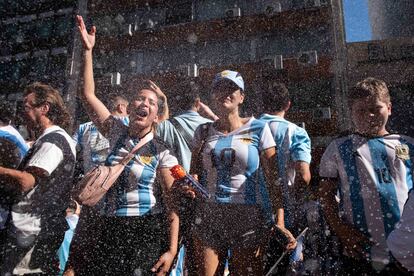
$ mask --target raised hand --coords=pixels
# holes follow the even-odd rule
[[[153,81],[149,80],[145,80],[147,83],[154,91],[160,99],[161,98],[164,102],[164,107],[163,114],[158,117],[159,122],[161,122],[168,119],[169,117],[169,109],[166,95],[164,93],[159,87],[160,86],[156,85]]]
[[[212,119],[214,121],[218,120],[219,119],[217,115],[211,110],[209,106],[200,101],[198,106],[199,108],[198,113],[203,116]]]
[[[82,16],[78,15],[77,14],[76,20],[77,18],[78,28],[81,35],[82,42],[85,50],[92,50],[95,44],[95,39],[96,27],[94,26],[92,26],[91,31],[88,33],[84,22]]]
[[[156,92],[157,96],[162,98],[165,99],[166,99],[166,96],[159,87],[159,86],[152,81],[150,80],[146,80],[150,87]]]

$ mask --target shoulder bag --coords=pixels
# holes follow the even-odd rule
[[[99,165],[93,168],[85,174],[85,175],[75,186],[72,193],[73,198],[81,205],[93,206],[97,204],[114,184],[126,166],[132,159],[137,151],[148,142],[153,139],[153,133],[150,132],[140,140],[136,146],[125,156],[119,164],[110,166],[111,165]]]

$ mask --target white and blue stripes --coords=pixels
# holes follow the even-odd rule
[[[268,123],[277,147],[277,157],[280,180],[281,178],[283,192],[285,209],[285,222],[288,227],[295,227],[293,219],[292,213],[302,211],[302,207],[296,207],[296,202],[290,198],[290,194],[294,188],[294,183],[296,174],[295,167],[295,161],[302,161],[307,163],[311,163],[311,142],[306,130],[290,122],[279,116],[265,114],[260,117],[260,120]]]
[[[125,216],[142,216],[148,214],[156,214],[164,211],[160,198],[162,193],[160,183],[156,181],[157,175],[157,170],[161,168],[169,168],[179,163],[176,158],[171,154],[169,150],[158,138],[154,138],[138,150],[134,157],[127,165],[124,171],[119,178],[117,184],[112,192],[116,200],[111,201],[111,193],[108,197],[108,202],[113,205],[106,208],[111,211],[108,215]],[[138,139],[132,139],[127,136],[128,128],[116,118],[118,126],[114,128],[108,137],[111,145],[111,152],[108,158],[107,163],[112,165],[117,164],[130,152],[139,141]]]
[[[405,202],[408,196],[408,192],[412,187],[412,164],[414,156],[414,139],[409,137],[395,134],[370,139],[354,134],[337,139],[330,144],[323,155],[320,166],[320,177],[339,178],[340,205],[341,211],[347,220],[363,233],[372,238],[375,244],[371,249],[371,257],[373,261],[385,263],[389,259],[385,240],[398,222]]]
[[[16,129],[9,125],[8,126],[0,127],[0,138],[8,141],[14,144],[18,150],[20,158],[20,160],[25,156],[28,150],[28,147],[23,138],[20,134]]]
[[[268,126],[262,121],[251,118],[248,122],[238,129],[226,135],[216,130],[213,126],[209,127],[206,142],[202,154],[204,172],[200,178],[200,183],[207,187],[208,191],[215,196],[210,200],[221,203],[256,204],[263,204],[262,190],[258,181],[260,161],[260,152],[275,145]],[[202,128],[197,128],[193,142],[193,147],[196,148],[202,143]]]
[[[110,147],[109,142],[99,131],[96,126],[93,122],[88,122],[80,125],[77,131],[73,136],[73,140],[76,142],[77,146],[81,152],[82,156],[83,164],[83,168],[85,172],[89,170],[93,167],[104,163],[109,153],[109,149]],[[119,118],[123,124],[127,126],[129,123],[129,117],[123,117]]]

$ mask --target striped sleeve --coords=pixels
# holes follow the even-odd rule
[[[292,160],[295,161],[303,161],[309,163],[311,162],[311,141],[307,133],[303,128],[297,127],[294,132],[292,138],[291,151],[290,149]]]
[[[276,146],[274,139],[269,126],[267,123],[264,123],[264,124],[260,139],[259,151],[262,151]]]

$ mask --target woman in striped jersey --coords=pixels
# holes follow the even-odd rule
[[[246,118],[240,117],[239,108],[245,97],[243,79],[238,72],[226,70],[216,75],[213,84],[213,96],[217,114],[220,119],[214,123],[200,126],[196,131],[193,143],[193,155],[191,172],[197,175],[200,182],[208,190],[212,197],[204,201],[200,201],[196,208],[195,221],[193,236],[195,247],[197,275],[219,275],[224,268],[226,258],[230,249],[229,265],[231,273],[235,275],[262,275],[262,259],[263,247],[266,243],[268,234],[268,223],[272,221],[272,217],[266,217],[262,210],[272,206],[277,225],[285,230],[290,242],[289,247],[295,247],[295,241],[291,234],[284,228],[283,210],[280,187],[277,183],[277,168],[274,162],[276,153],[275,144],[269,128],[267,124],[252,117]],[[269,179],[268,184],[269,189],[260,181],[259,167],[264,168],[265,176]],[[201,160],[199,166],[197,160]]]
[[[95,26],[88,34],[82,16],[77,17],[80,32],[84,46],[84,86],[81,95],[90,118],[95,124],[100,132],[109,140],[110,152],[106,162],[112,165],[120,163],[123,159],[137,144],[142,138],[147,140],[128,164],[115,185],[107,194],[106,201],[105,215],[102,219],[104,227],[102,237],[97,245],[98,257],[100,266],[94,270],[93,275],[155,275],[166,275],[170,268],[177,251],[179,218],[172,207],[170,191],[173,181],[169,168],[177,164],[177,160],[163,142],[156,137],[152,138],[155,125],[166,115],[166,97],[153,82],[148,81],[136,86],[128,107],[129,119],[129,126],[125,125],[120,118],[113,117],[107,108],[95,95],[92,60],[92,52],[95,42]]]

